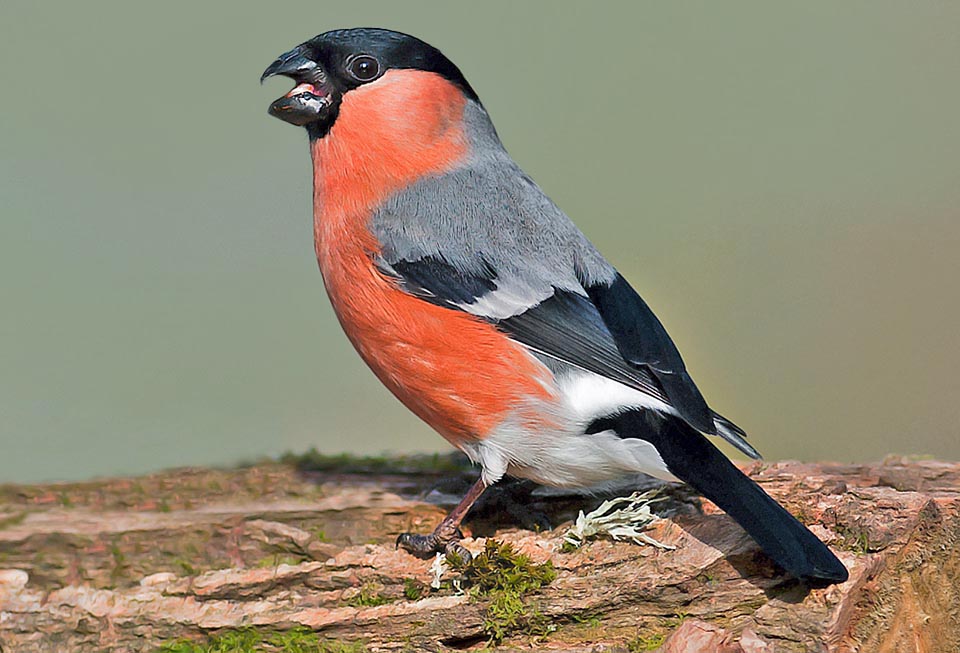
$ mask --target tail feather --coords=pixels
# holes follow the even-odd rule
[[[670,471],[716,504],[741,525],[777,564],[796,578],[818,585],[842,582],[848,579],[848,572],[841,562],[819,539],[734,465],[704,436],[678,418],[648,410],[627,412],[614,418],[618,423],[615,429],[622,437],[637,437],[651,442],[656,448]]]
[[[712,415],[717,432],[722,438],[734,446],[752,459],[761,459],[762,457],[759,452],[746,441],[747,434],[738,426],[726,418],[712,411]]]

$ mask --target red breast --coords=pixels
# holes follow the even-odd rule
[[[425,176],[442,174],[462,161],[469,149],[462,122],[466,98],[456,86],[436,74],[414,70],[392,70],[375,83],[345,94],[338,118],[327,136],[313,142],[315,239],[316,252],[328,294],[346,334],[375,374],[405,405],[455,445],[481,439],[513,411],[550,396],[550,371],[525,350],[491,325],[469,314],[430,304],[400,290],[394,281],[382,275],[372,262],[380,247],[367,226],[374,210],[386,198]],[[528,414],[519,417],[527,421],[539,419],[531,407]]]

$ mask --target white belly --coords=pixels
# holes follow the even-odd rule
[[[665,480],[678,480],[670,473],[654,445],[637,437],[622,437],[611,430],[587,435],[584,430],[595,419],[613,414],[621,410],[640,407],[668,412],[673,410],[656,399],[614,381],[588,372],[576,371],[557,378],[560,404],[543,408],[552,412],[559,428],[547,431],[533,431],[519,423],[505,422],[484,440],[470,445],[465,451],[470,458],[483,466],[483,479],[489,484],[498,481],[504,474],[529,479],[547,485],[559,487],[583,487],[597,484],[631,474],[643,473]]]

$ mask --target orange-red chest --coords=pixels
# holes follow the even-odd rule
[[[345,333],[380,380],[410,409],[457,446],[482,438],[501,422],[534,400],[548,398],[549,371],[526,351],[490,325],[468,314],[430,304],[405,293],[375,268],[374,258],[381,249],[368,228],[371,215],[385,198],[428,175],[439,175],[457,165],[466,154],[467,142],[461,127],[465,98],[452,84],[435,75],[414,71],[391,71],[374,85],[346,93],[337,121],[327,137],[313,142],[315,238],[317,255],[327,291]]]

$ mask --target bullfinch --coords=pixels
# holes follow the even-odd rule
[[[847,570],[822,542],[727,459],[709,439],[718,435],[751,458],[760,458],[741,429],[709,407],[660,321],[628,282],[506,152],[482,103],[459,69],[437,49],[412,36],[383,29],[361,28],[325,32],[281,55],[264,71],[261,80],[278,74],[292,78],[296,87],[270,105],[269,114],[307,130],[312,161],[315,249],[326,290],[345,333],[368,366],[399,400],[482,468],[481,476],[459,505],[428,535],[401,534],[398,544],[422,558],[457,545],[460,521],[483,491],[506,474],[557,487],[587,487],[635,473],[689,484],[735,519],[779,566],[796,578],[818,586],[847,580]]]

